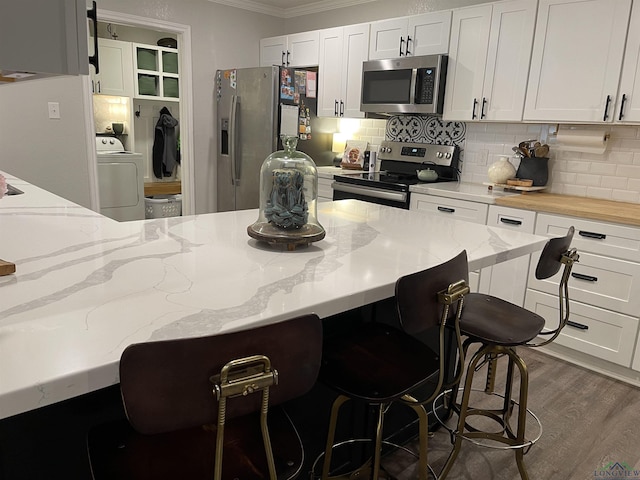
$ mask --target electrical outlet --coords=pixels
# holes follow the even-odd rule
[[[60,119],[60,112],[59,103],[57,102],[48,102],[48,105],[49,119]]]

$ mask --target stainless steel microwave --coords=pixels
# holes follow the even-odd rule
[[[441,114],[444,102],[444,88],[446,77],[448,56],[444,55],[431,55],[369,61],[363,63],[361,105],[361,112],[384,114],[407,113],[432,114]]]

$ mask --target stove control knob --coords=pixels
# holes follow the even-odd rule
[[[103,138],[101,141],[101,143],[106,145],[107,143],[107,139]]]
[[[450,152],[446,152],[448,153],[445,153],[445,158],[447,159],[451,159],[452,155]]]
[[[438,158],[442,158],[443,157],[443,153],[439,151],[436,153],[436,157]]]
[[[379,150],[380,150],[380,153],[386,153],[386,148],[385,146],[381,146]]]
[[[391,153],[392,151],[392,147],[387,147],[386,149],[386,153]]]
[[[115,144],[115,141],[112,139],[110,139],[109,142],[112,146],[113,145]]]

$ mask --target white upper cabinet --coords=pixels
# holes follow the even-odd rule
[[[622,123],[629,122],[640,123],[640,2],[633,5],[629,27],[621,79],[614,121]]]
[[[369,47],[369,60],[375,59],[398,58],[404,56],[410,56],[440,54],[446,54],[448,50],[451,22],[451,10],[436,12],[388,20],[373,22],[371,24]]]
[[[98,39],[99,51],[99,74],[91,73],[93,93],[121,96],[134,97],[134,91],[132,51],[132,42],[127,42],[100,38]],[[93,37],[89,40],[93,41]]]
[[[522,121],[529,63],[533,41],[534,20],[536,13],[536,0],[511,0],[460,9],[453,12],[452,29],[443,119],[457,120]]]
[[[564,122],[609,122],[613,121],[630,11],[631,0],[540,0],[524,115],[524,120]]]
[[[260,66],[270,66],[275,65],[293,67],[300,67],[317,66],[319,61],[319,31],[312,31],[295,34],[268,38],[260,40]]]
[[[320,45],[318,103],[318,116],[331,117],[335,116],[355,118],[361,118],[365,115],[360,110],[360,105],[362,74],[362,63],[367,60],[369,41],[369,24],[363,24],[333,28],[320,31]]]

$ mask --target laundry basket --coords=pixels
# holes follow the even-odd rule
[[[181,195],[156,195],[152,197],[145,197],[145,218],[149,219],[171,217],[180,216],[182,212],[182,203]]]

